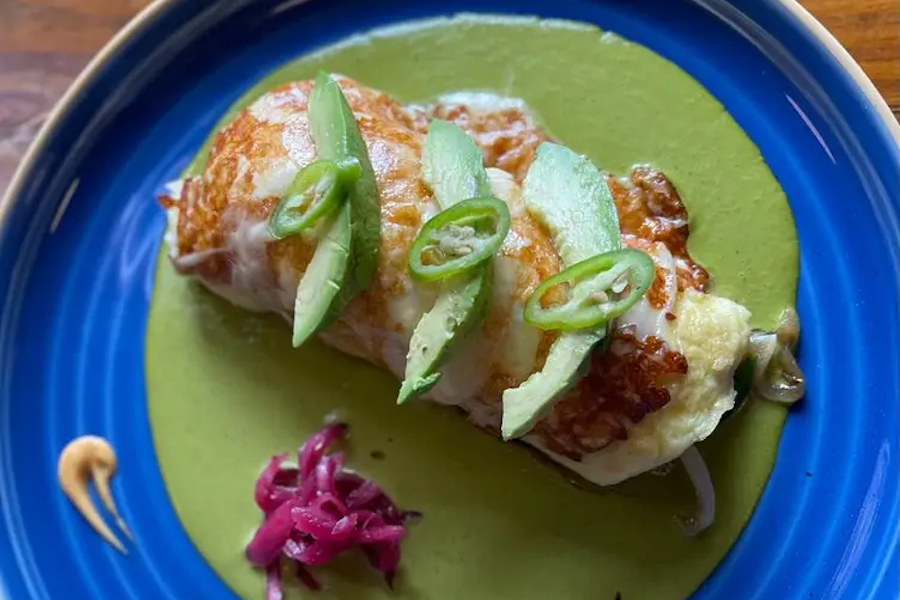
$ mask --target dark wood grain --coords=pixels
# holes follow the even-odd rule
[[[900,118],[900,0],[801,0],[808,10],[822,22],[849,51],[870,77],[890,105],[896,117]]]
[[[0,113],[0,190],[4,190],[19,160],[50,110],[94,54],[135,14],[150,0],[0,0]]]
[[[0,0],[0,165],[0,191],[5,189],[15,167],[49,110],[88,61],[131,17],[147,4],[150,0]],[[896,0],[802,0],[804,5],[830,29],[860,63],[890,104],[896,115],[900,116],[900,2]]]

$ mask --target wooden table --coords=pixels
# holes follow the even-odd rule
[[[0,36],[0,191],[4,190],[18,161],[50,109],[90,58],[129,18],[150,0],[0,0],[0,22],[3,30]],[[900,116],[900,2],[896,0],[801,0],[805,6],[829,28],[859,62],[888,101],[896,115]]]

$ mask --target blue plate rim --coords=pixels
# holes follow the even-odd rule
[[[27,201],[32,184],[41,178],[47,153],[52,149],[55,137],[69,123],[76,109],[85,110],[85,99],[104,77],[107,69],[127,52],[130,44],[143,36],[155,25],[165,20],[171,10],[190,4],[190,0],[155,0],[135,17],[101,50],[76,79],[53,110],[23,158],[6,192],[0,200],[0,245],[5,246],[4,240],[21,201]],[[814,50],[831,59],[829,66],[837,65],[834,74],[846,77],[845,90],[857,101],[862,112],[862,125],[877,132],[879,137],[873,147],[887,150],[888,156],[881,158],[900,166],[900,125],[872,82],[832,34],[795,0],[759,0],[800,28],[801,34],[808,33],[815,46]],[[882,232],[895,239],[887,244],[895,249],[900,241],[900,230],[895,221],[888,220],[889,226]],[[17,257],[7,257],[15,270],[27,265],[27,250]],[[0,290],[0,306],[15,295],[15,290]],[[71,194],[61,194],[62,202],[54,209],[60,216]],[[282,6],[292,6],[304,3],[308,0],[287,0]],[[709,0],[690,0],[696,4],[708,8]],[[867,160],[873,158],[869,154],[873,149],[860,149]],[[0,599],[4,596],[2,576],[0,578]],[[4,328],[0,324],[0,338]],[[895,547],[888,554],[896,552]]]

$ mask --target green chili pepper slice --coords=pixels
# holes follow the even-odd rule
[[[274,210],[269,220],[269,230],[273,237],[278,240],[296,235],[313,226],[323,217],[332,213],[343,204],[359,177],[361,170],[359,162],[351,158],[339,161],[319,160],[308,165],[297,174]]]
[[[429,282],[441,280],[458,275],[481,264],[490,258],[501,246],[510,229],[510,216],[506,203],[493,197],[476,197],[456,203],[429,220],[422,228],[409,253],[409,267],[413,276],[420,281]]]
[[[632,249],[623,249],[601,254],[575,264],[540,284],[528,299],[524,309],[524,317],[527,322],[542,330],[579,330],[596,328],[624,313],[644,295],[655,278],[655,266],[651,258],[644,252]],[[549,291],[558,286],[566,286],[569,298],[561,304],[546,307],[541,303]]]

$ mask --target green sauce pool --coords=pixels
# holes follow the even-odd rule
[[[257,473],[272,454],[294,449],[334,411],[351,425],[349,466],[381,482],[401,506],[424,511],[425,519],[411,526],[395,591],[389,591],[360,555],[350,554],[314,572],[326,587],[320,598],[522,600],[569,599],[678,600],[692,593],[728,551],[749,517],[773,465],[785,412],[782,406],[754,400],[737,418],[726,421],[700,448],[709,465],[718,494],[715,526],[696,540],[684,537],[675,517],[694,510],[693,491],[680,467],[665,477],[645,475],[600,493],[574,488],[516,444],[505,444],[477,430],[456,412],[419,402],[396,408],[397,382],[388,374],[315,343],[292,351],[289,329],[279,317],[260,317],[230,306],[176,275],[166,259],[161,259],[147,334],[147,378],[149,410],[157,455],[173,505],[194,544],[221,578],[245,600],[264,598],[263,576],[244,561],[243,548],[261,516],[252,499]],[[626,173],[635,163],[651,163],[676,183],[691,217],[690,253],[714,275],[714,292],[744,304],[753,314],[754,327],[773,329],[782,307],[793,304],[797,277],[797,241],[787,200],[753,144],[717,101],[680,69],[648,50],[580,23],[514,18],[466,16],[407,24],[359,36],[287,64],[252,88],[223,120],[277,84],[312,77],[321,69],[343,73],[406,102],[425,102],[444,93],[483,89],[525,100],[553,136],[611,172]],[[310,597],[300,585],[288,584],[287,598]],[[206,152],[200,153],[191,170],[200,169]]]

